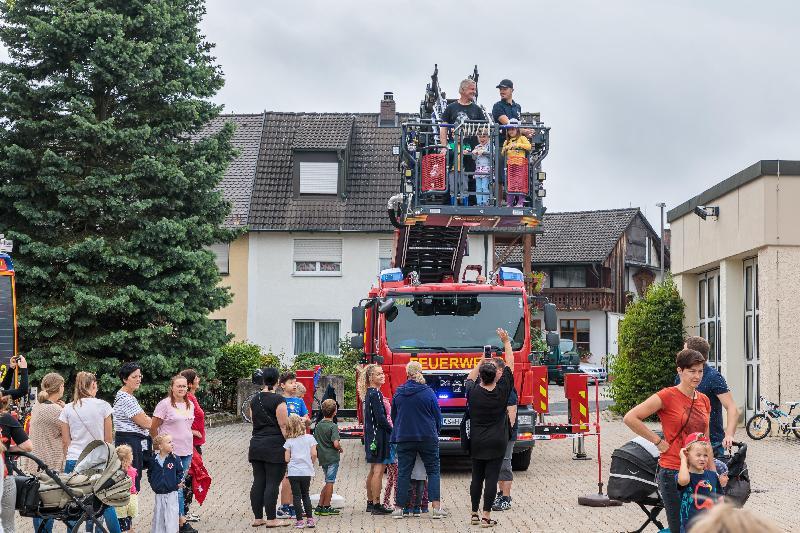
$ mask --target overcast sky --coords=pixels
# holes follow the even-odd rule
[[[226,85],[217,98],[227,112],[298,111],[377,112],[383,91],[394,91],[399,112],[416,112],[434,64],[438,62],[443,89],[451,96],[457,95],[457,83],[479,65],[479,102],[489,108],[497,98],[496,83],[504,77],[515,81],[515,98],[526,111],[539,111],[551,129],[551,152],[543,164],[548,173],[546,205],[552,210],[583,210],[640,206],[657,227],[657,202],[664,201],[671,208],[760,159],[800,159],[800,71],[798,67],[800,3],[793,1],[561,1],[487,2],[336,0],[278,2],[259,0],[208,0],[208,14],[202,26],[226,74]]]

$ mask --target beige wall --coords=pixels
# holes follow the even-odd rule
[[[708,203],[721,209],[719,219],[709,218],[703,220],[692,212],[671,222],[672,241],[671,258],[671,272],[676,273],[707,270],[709,266],[726,258],[742,255],[767,245],[800,245],[800,210],[795,206],[800,196],[800,176],[765,176],[754,180]]]
[[[773,401],[797,401],[800,397],[800,367],[797,363],[797,358],[800,353],[800,274],[800,248],[771,246],[760,251],[758,256],[759,272],[760,332],[761,388],[762,394]]]
[[[231,243],[229,254],[229,275],[223,275],[220,285],[229,287],[233,296],[233,302],[225,308],[211,314],[210,318],[226,320],[227,332],[233,334],[236,341],[247,341],[248,280],[249,237],[247,233]]]

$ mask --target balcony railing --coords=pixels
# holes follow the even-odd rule
[[[557,309],[562,311],[583,310],[589,311],[591,310],[614,311],[614,298],[615,294],[613,290],[609,288],[543,288],[540,294],[547,297],[551,303],[555,304]],[[530,292],[530,285],[528,285],[528,292]]]

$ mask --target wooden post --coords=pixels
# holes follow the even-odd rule
[[[524,234],[523,239],[523,269],[524,279],[527,283],[530,279],[531,272],[532,248],[532,234]]]

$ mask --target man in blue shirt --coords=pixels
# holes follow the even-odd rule
[[[733,441],[738,421],[739,412],[725,379],[717,370],[705,363],[702,380],[697,390],[709,398],[711,407],[709,435],[715,457],[720,457],[724,455],[726,449],[730,449]],[[686,339],[684,348],[698,351],[707,361],[710,349],[708,341],[702,337],[692,336]],[[727,422],[726,428],[723,424],[722,407],[725,406]],[[679,381],[677,377],[675,383]]]
[[[507,125],[511,119],[516,119],[522,123],[522,116],[521,105],[513,100],[513,93],[514,89],[512,80],[504,79],[497,85],[500,95],[500,100],[493,105],[492,112],[493,120],[499,124],[503,125]],[[530,139],[533,132],[529,129],[522,129],[521,133]],[[501,130],[500,140],[501,146],[505,139],[505,132]]]

